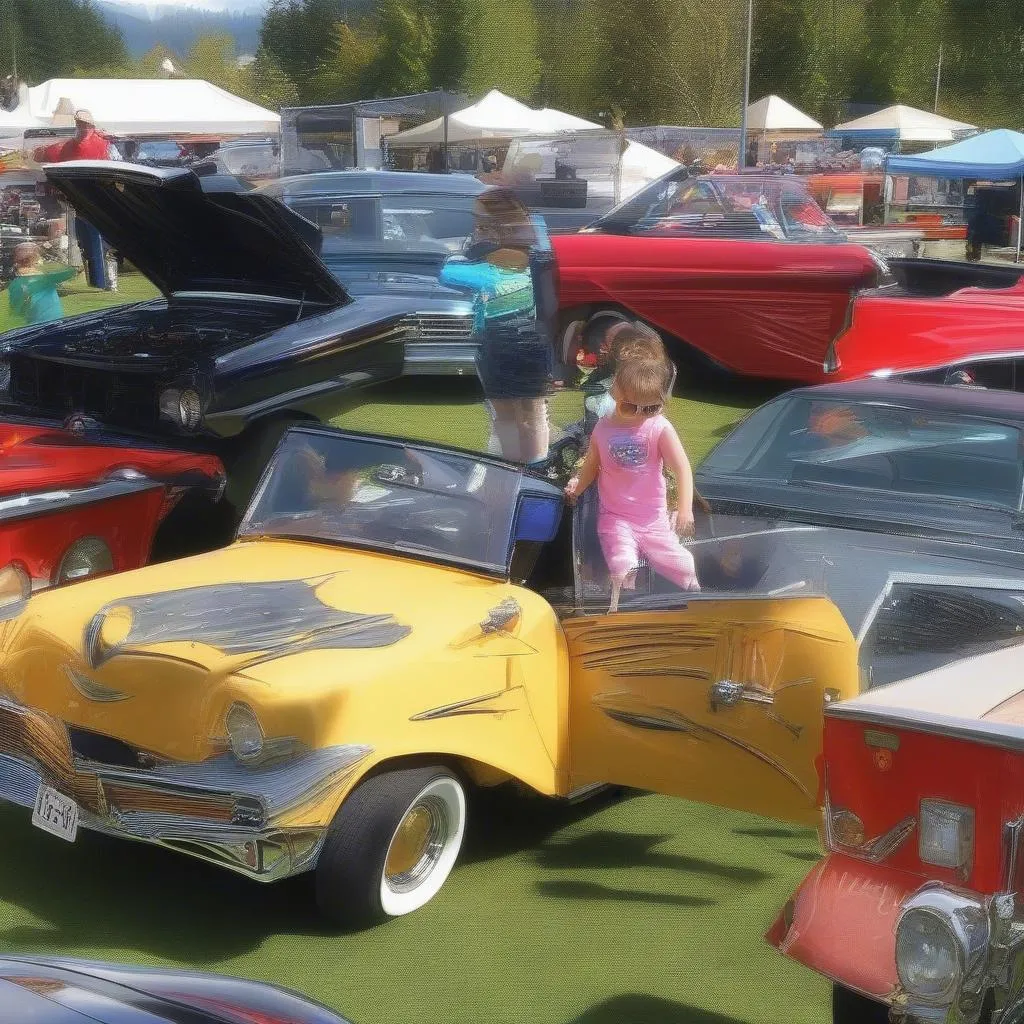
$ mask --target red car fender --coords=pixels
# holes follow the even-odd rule
[[[0,567],[11,564],[22,566],[37,587],[55,583],[62,559],[77,542],[89,538],[99,538],[109,550],[114,572],[140,567],[147,562],[159,524],[189,487],[204,487],[215,501],[223,490],[225,471],[219,459],[208,455],[100,444],[60,428],[34,424],[0,423]]]
[[[879,271],[868,250],[853,244],[795,245],[783,242],[593,234],[555,235],[552,240],[560,271],[560,306],[563,313],[604,306],[621,307],[669,336],[680,340],[732,373],[810,383],[825,381],[824,363],[829,345],[844,327],[853,291],[875,284]]]
[[[895,929],[904,901],[922,885],[919,876],[837,854],[830,854],[810,872],[767,933],[766,941],[786,956],[848,988],[880,1001],[889,1001],[898,983],[895,962]]]
[[[857,379],[878,372],[902,373],[943,368],[978,360],[1024,356],[1024,295],[999,299],[972,294],[961,298],[906,298],[869,295],[856,297],[849,327],[837,341],[835,347],[837,368],[827,379],[836,381]]]

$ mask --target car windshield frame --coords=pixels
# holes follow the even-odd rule
[[[647,237],[679,236],[679,229],[671,225],[672,218],[664,215],[653,216],[650,211],[659,204],[668,202],[691,183],[707,189],[718,206],[718,210],[679,215],[680,222],[686,217],[693,217],[692,231],[699,232],[706,227],[709,237],[714,237],[714,229],[732,217],[750,216],[752,226],[756,221],[763,236],[776,240],[802,243],[844,241],[845,235],[820,206],[803,182],[790,176],[744,175],[693,175],[684,167],[674,169],[622,203],[590,226],[591,231],[640,235]],[[820,231],[785,216],[784,199],[797,195],[818,209],[824,222]],[[746,205],[736,202],[736,192],[748,193],[760,190],[767,203]]]
[[[711,451],[698,472],[721,481],[754,482],[789,489],[859,492],[875,500],[888,498],[897,501],[944,505],[954,504],[994,512],[1012,517],[1020,516],[1024,507],[1024,472],[1019,457],[1015,462],[1017,478],[1013,489],[1008,489],[1006,501],[961,495],[874,487],[864,483],[802,479],[793,473],[802,464],[814,464],[822,459],[796,459],[791,452],[784,455],[787,474],[767,473],[764,464],[787,424],[791,424],[800,406],[805,407],[809,425],[813,406],[834,405],[837,411],[853,409],[883,415],[887,412],[895,416],[926,418],[938,429],[942,424],[981,428],[987,427],[1017,434],[1018,452],[1024,444],[1024,425],[980,413],[965,413],[950,409],[934,409],[882,400],[847,398],[840,395],[816,395],[804,393],[782,396],[756,409]],[[930,442],[924,439],[904,445],[882,446],[865,454],[892,456],[910,452],[915,453],[953,443],[937,438]],[[744,450],[729,451],[748,435],[752,440]],[[960,437],[955,443],[962,444],[965,439]]]
[[[340,430],[311,424],[294,426],[285,433],[267,465],[235,534],[236,542],[259,540],[292,540],[375,552],[390,557],[402,557],[469,571],[492,578],[509,580],[516,541],[516,525],[523,499],[531,495],[530,484],[536,482],[539,488],[546,486],[529,475],[524,466],[473,450],[442,446],[394,436]],[[508,497],[503,506],[490,505],[491,519],[483,533],[499,532],[500,541],[488,541],[488,550],[502,555],[491,560],[434,549],[418,543],[397,543],[373,538],[327,533],[293,527],[304,522],[312,522],[313,508],[290,514],[284,511],[268,517],[260,509],[283,474],[281,469],[298,438],[318,439],[336,447],[333,454],[341,454],[344,444],[363,449],[378,448],[382,457],[378,467],[398,467],[401,454],[421,455],[453,473],[465,468],[471,474],[480,466],[486,479],[486,470],[497,470],[505,486],[495,488],[493,479],[490,497]],[[348,505],[370,505],[374,497],[357,498],[361,488],[401,487],[404,499],[419,493],[451,498],[453,507],[465,508],[472,501],[482,501],[469,491],[444,490],[396,478],[385,483],[376,475],[372,481],[364,477],[353,490]]]

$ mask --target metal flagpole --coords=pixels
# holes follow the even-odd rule
[[[935,99],[933,111],[937,113],[938,109],[942,69],[943,55],[943,44],[940,42],[936,80]]]
[[[738,167],[741,171],[746,165],[747,129],[747,108],[749,104],[753,11],[753,0],[748,0],[748,10],[746,44],[746,52],[744,72],[744,84],[743,103],[741,115],[740,142],[740,147],[738,163]]]

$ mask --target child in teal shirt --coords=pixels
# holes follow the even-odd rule
[[[58,285],[76,276],[78,272],[76,268],[59,264],[44,264],[39,247],[33,243],[28,242],[17,245],[14,254],[15,276],[10,283],[8,291],[12,317],[21,324],[33,325],[61,319],[64,314],[60,297],[57,291]]]

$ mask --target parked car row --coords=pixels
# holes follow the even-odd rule
[[[81,828],[162,846],[267,883],[311,872],[319,911],[331,922],[362,925],[414,912],[439,893],[458,861],[471,802],[480,789],[513,781],[549,798],[575,798],[612,783],[814,824],[824,816],[828,853],[772,928],[770,942],[836,982],[835,1019],[844,1023],[895,1010],[925,1019],[980,1023],[992,1007],[1010,1024],[1024,1013],[1016,966],[1024,923],[1017,906],[1019,641],[1024,634],[1024,401],[1016,391],[1020,274],[885,260],[840,238],[808,244],[779,239],[707,238],[672,207],[674,181],[585,233],[555,237],[565,325],[604,310],[627,313],[662,330],[681,364],[813,384],[774,398],[736,427],[701,466],[696,485],[709,504],[692,545],[702,592],[678,593],[645,569],[614,614],[588,500],[568,511],[559,481],[485,454],[325,427],[312,421],[312,402],[409,373],[463,371],[473,362],[472,297],[440,286],[440,267],[471,235],[474,187],[453,175],[443,195],[411,177],[319,175],[258,190],[186,170],[72,162],[46,169],[47,177],[162,291],[162,299],[9,333],[0,343],[0,440],[9,473],[0,508],[0,798],[25,809],[35,826],[73,844]],[[194,546],[189,529],[229,489],[221,532]]]

